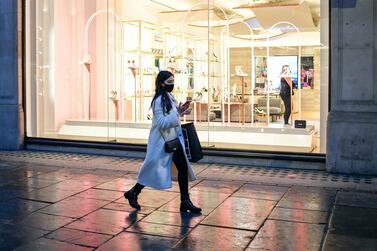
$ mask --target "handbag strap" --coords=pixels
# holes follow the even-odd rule
[[[177,102],[174,96],[170,93],[168,93],[168,95],[170,99],[175,106],[178,112],[178,110]],[[160,128],[158,128],[159,131],[161,135],[165,142],[167,142],[166,138],[165,138],[163,133],[162,132]],[[176,129],[175,128],[176,136],[178,133]],[[176,137],[177,139],[177,136]]]
[[[164,141],[165,143],[166,141],[166,140],[160,128],[158,128],[159,131]]]
[[[166,138],[165,138],[163,133],[162,132],[160,128],[158,128],[159,131],[161,135],[165,142],[167,142]],[[178,134],[176,129],[174,127],[176,135]],[[176,138],[179,136],[174,137]]]

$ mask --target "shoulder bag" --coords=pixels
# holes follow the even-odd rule
[[[161,135],[165,142],[164,146],[165,152],[170,153],[174,152],[179,147],[180,143],[179,138],[177,137],[174,139],[167,141],[164,136],[160,129],[159,130]]]

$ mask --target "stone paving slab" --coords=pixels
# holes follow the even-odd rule
[[[164,251],[168,250],[177,243],[179,239],[175,238],[171,238],[151,235],[147,235],[136,233],[123,232],[118,235],[106,243],[96,250],[99,251],[107,251],[111,250],[124,251],[142,251],[147,250],[160,251]]]
[[[377,239],[377,209],[340,206],[336,205],[334,210],[329,227],[329,232],[334,234],[347,235],[351,236],[358,237],[372,238]]]
[[[329,213],[327,212],[308,210],[293,209],[287,208],[282,208],[276,207],[268,217],[268,219],[276,220],[280,220],[294,222],[308,223],[319,224],[325,224],[329,221],[328,220]]]
[[[351,193],[347,192],[345,193],[338,193],[339,197],[338,197],[332,213],[328,231],[324,241],[323,250],[327,251],[332,250],[354,250],[373,251],[377,250],[377,210],[374,206],[374,201],[368,202],[367,197],[371,200],[375,199],[375,194],[369,194]]]
[[[229,250],[244,250],[255,235],[255,232],[236,229],[199,225],[185,238],[174,247],[175,249],[182,250],[210,250]]]
[[[126,229],[126,232],[131,232],[135,233],[151,235],[158,236],[174,238],[183,238],[184,236],[188,234],[191,229],[189,226],[181,226],[165,225],[139,221],[135,223],[131,226]]]
[[[17,221],[24,218],[31,213],[38,210],[48,206],[50,205],[50,203],[46,203],[35,201],[27,200],[16,198],[11,200],[0,202],[0,219],[14,220]]]
[[[113,237],[114,236],[108,235],[88,232],[72,229],[65,228],[63,227],[47,235],[46,238],[53,239],[60,241],[78,245],[83,246],[91,247],[95,248],[98,247]]]
[[[93,250],[93,248],[89,248],[81,246],[55,240],[44,238],[42,238],[19,248],[15,249],[15,251],[22,251],[41,250],[48,251],[59,250],[80,251],[86,251]]]
[[[326,211],[330,211],[335,200],[336,192],[338,191],[331,189],[322,189],[307,187],[301,187],[297,186],[290,189],[279,202],[277,206],[278,207],[290,208],[311,210]]]
[[[364,193],[350,192],[340,191],[337,198],[336,203],[338,205],[350,206],[359,207],[372,208],[377,209],[377,194],[370,194]]]
[[[19,225],[14,223],[0,222],[0,250],[13,250],[18,247],[29,243],[37,240],[45,235],[49,233],[49,231],[42,230],[24,226]]]
[[[104,206],[103,208],[113,210],[127,212],[133,212],[136,210],[130,206],[127,201],[123,198],[123,199],[116,200],[119,202],[113,202]],[[155,207],[142,206],[141,208],[138,212],[142,214],[149,214],[154,211],[158,209]]]
[[[326,238],[325,242],[324,243],[323,251],[344,251],[348,250],[367,251],[376,251],[377,249],[377,239],[375,238],[366,238],[354,236],[336,234],[332,233],[329,233]]]
[[[26,179],[18,180],[17,183],[18,184],[25,187],[25,186],[38,189],[43,188],[56,184],[60,182],[59,180],[52,180],[48,179],[40,178],[37,176],[33,176],[31,177]]]
[[[202,223],[209,225],[240,229],[249,230],[253,230],[255,231],[259,229],[272,210],[277,203],[273,201],[263,200],[247,199],[249,198],[230,197],[223,203],[205,219]]]
[[[70,197],[68,198],[53,204],[38,211],[48,214],[51,214],[60,216],[64,216],[74,218],[79,218],[88,214],[100,208],[109,203],[108,201],[94,199],[75,197]]]
[[[54,187],[49,186],[38,190],[34,190],[28,193],[23,193],[23,194],[19,196],[21,198],[38,201],[42,202],[53,203],[63,200],[70,197],[75,194],[80,192],[81,191],[69,190],[58,190]],[[85,191],[85,188],[81,189]]]
[[[174,180],[172,182],[172,187],[169,189],[163,190],[166,191],[171,192],[175,192],[179,193],[180,192],[178,182]],[[201,179],[197,179],[197,180],[189,182],[189,188],[191,188],[195,186],[199,183],[203,181]],[[147,190],[155,190],[155,189],[147,187],[144,188]],[[136,179],[134,177],[134,183]],[[134,184],[133,182],[132,187]]]
[[[131,188],[135,183],[135,178],[127,176],[124,177],[115,179],[109,181],[96,186],[95,188],[102,189],[112,190],[121,191],[125,191]]]
[[[103,209],[99,209],[70,224],[66,225],[67,228],[69,228],[86,231],[110,235],[114,235],[118,234],[135,222],[139,220],[145,215],[134,212],[126,212],[118,211]]]
[[[321,243],[325,229],[325,225],[290,222],[283,221],[267,220],[266,222],[252,241],[246,251],[257,250],[295,250],[299,251],[303,250],[308,251],[318,251],[321,247]]]
[[[5,201],[7,201],[18,197],[22,197],[25,193],[24,191],[20,189],[16,189],[7,187],[5,187],[0,190],[0,202]]]
[[[123,192],[118,191],[114,191],[98,189],[87,189],[89,190],[85,190],[85,191],[75,195],[75,197],[89,198],[96,199],[104,200],[109,201],[113,201],[119,199],[123,197]]]
[[[225,181],[221,181],[221,182],[213,180],[205,180],[194,186],[191,190],[192,191],[209,192],[213,192],[225,194],[231,194],[235,192],[237,190],[244,184],[243,182]]]
[[[159,211],[155,211],[143,219],[142,218],[142,222],[146,222],[151,223],[166,225],[180,226],[187,227],[194,227],[200,223],[203,220],[204,216],[182,212],[183,213]]]
[[[254,199],[259,199],[268,200],[279,201],[282,197],[288,190],[289,187],[273,186],[262,185],[252,184],[245,184],[232,196],[238,197],[242,197]]]
[[[123,197],[123,192],[135,184],[137,174],[133,171],[117,170],[125,165],[125,169],[134,170],[142,162],[121,158],[115,159],[98,157],[56,154],[61,164],[65,161],[71,162],[61,166],[56,165],[50,166],[21,162],[0,162],[0,188],[0,250],[93,250],[267,250],[376,250],[377,214],[375,190],[361,191],[356,186],[349,186],[344,190],[346,180],[365,182],[363,188],[369,186],[366,178],[346,176],[328,176],[309,171],[271,170],[260,168],[250,168],[231,166],[197,165],[196,170],[200,177],[197,181],[190,183],[190,195],[193,202],[203,208],[203,213],[199,215],[179,212],[180,199],[177,181],[173,183],[173,188],[166,191],[159,191],[152,189],[144,189],[139,198],[143,210],[135,211]],[[71,164],[77,162],[94,165],[99,159],[103,165],[113,165],[116,169],[84,168],[73,168]],[[328,186],[331,179],[342,177],[342,184],[334,179],[334,186]],[[1,176],[15,180],[8,181]],[[372,187],[374,180],[370,179]]]
[[[74,221],[74,219],[72,218],[54,215],[45,214],[43,213],[36,212],[29,215],[25,218],[19,223],[21,225],[43,230],[50,231],[52,231],[64,226]]]
[[[36,176],[33,176],[38,178],[40,179],[51,180],[52,180],[57,182],[71,179],[75,177],[76,175],[70,172],[64,171],[52,171],[54,172],[42,173]]]

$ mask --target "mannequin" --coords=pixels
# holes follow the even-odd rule
[[[289,125],[289,119],[291,115],[292,107],[292,83],[291,72],[289,66],[290,65],[285,65],[282,67],[281,76],[280,96],[283,101],[285,109],[284,116],[284,123],[285,125]]]

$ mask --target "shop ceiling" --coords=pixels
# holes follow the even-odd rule
[[[232,38],[236,38],[230,47],[246,47],[250,45],[249,41],[251,36],[250,28],[252,28],[254,42],[255,40],[262,44],[266,41],[266,36],[270,37],[270,41],[275,40],[276,45],[287,46],[292,46],[297,45],[298,41],[303,46],[320,46],[320,29],[319,25],[320,13],[320,4],[321,0],[223,0],[209,0],[210,4],[206,1],[200,0],[138,0],[134,5],[123,8],[123,17],[130,20],[143,18],[143,20],[156,24],[161,27],[167,27],[173,32],[182,32],[189,35],[207,39],[208,31],[219,34],[227,22],[225,16],[227,16],[230,24],[230,33]],[[295,34],[296,30],[292,26],[286,25],[281,25],[268,32],[269,28],[279,22],[288,22],[293,24],[299,28],[301,34]],[[208,16],[210,21],[208,26]],[[208,6],[210,10],[208,13]]]
[[[302,31],[314,31],[318,26],[320,14],[320,0],[254,0],[250,1],[234,0],[210,0],[210,7],[215,15],[210,16],[210,19],[219,20],[218,24],[221,24],[221,20],[227,19],[223,16],[226,15],[232,24],[240,20],[247,22],[254,29],[267,29],[279,22],[287,22],[292,23],[298,27]],[[208,5],[206,1],[190,0],[150,0],[164,8],[160,12],[163,19],[175,20],[178,22],[183,19],[186,14],[190,11],[191,21],[192,25],[198,25],[203,24],[208,21],[207,9]],[[217,24],[214,21],[214,26]]]

